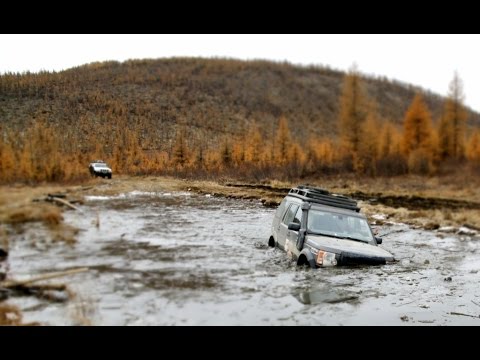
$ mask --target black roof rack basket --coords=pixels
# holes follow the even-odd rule
[[[337,194],[333,194],[326,190],[321,188],[313,187],[306,185],[299,185],[297,188],[293,188],[289,191],[289,195],[295,196],[304,200],[325,205],[346,209],[351,210],[358,212],[361,210],[357,205],[357,201],[345,196]]]

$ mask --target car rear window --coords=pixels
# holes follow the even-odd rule
[[[287,204],[287,200],[285,197],[281,203],[278,208],[275,214],[276,217],[279,218],[283,215],[285,209]]]
[[[292,204],[287,211],[284,218],[283,223],[288,225],[289,223],[293,221],[295,215],[299,207],[297,204]]]
[[[301,207],[299,207],[294,217],[293,222],[296,223],[301,224],[302,212],[302,211]]]

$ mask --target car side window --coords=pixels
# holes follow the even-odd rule
[[[292,204],[288,209],[284,217],[283,222],[283,223],[287,225],[291,222],[292,222],[298,209],[299,209],[299,206],[295,204]]]
[[[302,211],[301,207],[299,207],[293,219],[293,222],[296,223],[301,224],[302,215]]]

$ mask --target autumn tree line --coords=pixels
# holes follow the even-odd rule
[[[295,179],[336,174],[353,173],[363,176],[393,176],[407,174],[431,175],[444,173],[460,167],[478,171],[480,167],[480,129],[467,125],[468,113],[463,104],[464,98],[461,79],[455,73],[440,118],[433,118],[421,91],[416,94],[402,120],[386,118],[378,111],[379,105],[365,92],[363,79],[355,69],[345,76],[342,91],[338,100],[337,135],[318,132],[302,136],[294,135],[293,129],[298,125],[294,114],[282,115],[272,121],[272,127],[265,128],[265,122],[253,120],[239,126],[240,130],[234,133],[227,131],[214,138],[200,136],[197,128],[187,121],[178,120],[173,127],[174,131],[162,136],[163,147],[158,147],[158,133],[145,126],[141,117],[132,121],[128,107],[123,104],[106,104],[108,122],[79,114],[70,124],[49,121],[48,115],[39,112],[22,132],[0,122],[0,182],[76,181],[88,177],[88,163],[95,159],[102,159],[108,162],[115,174],[148,175],[169,175],[214,178],[225,176],[257,181],[264,179]],[[41,90],[41,81],[49,81],[49,74],[38,77],[39,86],[27,86],[32,96],[37,96]],[[17,89],[20,97],[24,88]],[[47,93],[39,96],[51,96]]]
[[[421,93],[416,94],[404,116],[402,126],[395,126],[390,119],[383,119],[378,116],[375,103],[367,98],[362,91],[361,80],[356,72],[352,71],[346,77],[341,100],[341,110],[339,120],[340,146],[339,161],[347,165],[347,169],[354,171],[358,174],[375,175],[399,175],[408,173],[430,175],[441,173],[469,162],[472,168],[477,169],[480,164],[479,139],[480,133],[478,128],[470,128],[467,133],[467,112],[463,104],[464,98],[462,82],[457,73],[450,84],[448,96],[445,100],[443,111],[439,119],[434,121]]]

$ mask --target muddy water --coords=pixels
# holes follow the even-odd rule
[[[66,222],[82,229],[75,247],[57,244],[52,246],[43,240],[47,235],[40,229],[31,229],[14,241],[10,262],[12,273],[39,273],[88,266],[91,271],[69,277],[71,287],[78,296],[71,302],[54,304],[29,297],[10,300],[24,311],[24,320],[56,325],[88,323],[99,325],[397,325],[405,324],[480,325],[480,272],[480,239],[413,230],[402,224],[381,227],[380,233],[394,232],[384,237],[383,247],[393,253],[399,261],[392,265],[373,267],[310,269],[297,267],[279,250],[266,247],[273,210],[265,208],[257,201],[240,201],[186,193],[148,193],[134,192],[113,197],[90,197],[82,208],[85,213],[69,212],[65,214]],[[98,213],[100,227],[96,226]]]

